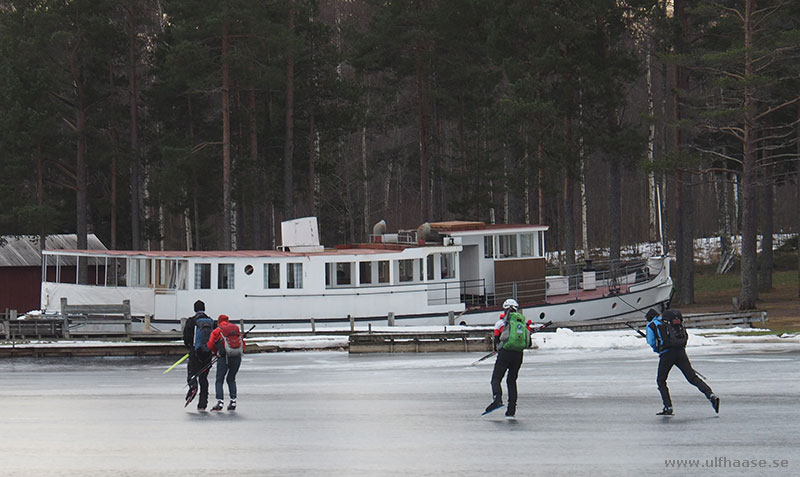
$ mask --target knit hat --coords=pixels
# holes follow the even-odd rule
[[[219,323],[226,322],[230,321],[229,320],[229,318],[227,315],[221,314],[223,315],[219,315],[218,320]]]
[[[196,312],[205,311],[205,305],[203,301],[199,300],[197,300],[194,304],[194,311]]]
[[[646,314],[645,317],[648,321],[652,320],[654,317],[658,316],[658,312],[651,308]]]

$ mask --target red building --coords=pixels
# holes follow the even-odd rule
[[[4,236],[0,248],[0,313],[4,313],[8,310],[17,310],[18,314],[23,314],[29,311],[40,309],[40,296],[42,276],[41,254],[38,236]],[[77,249],[77,236],[73,234],[47,235],[46,242],[46,249],[55,250],[61,249],[70,250]],[[94,234],[89,234],[88,239],[88,250],[108,250]],[[76,276],[75,264],[61,264],[61,277]],[[48,276],[55,271],[55,267],[48,266]]]

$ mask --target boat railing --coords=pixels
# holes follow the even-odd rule
[[[486,301],[488,306],[497,305],[507,298],[513,298],[521,303],[552,302],[562,302],[566,299],[580,299],[582,294],[586,297],[585,291],[594,291],[599,297],[627,292],[631,286],[648,282],[660,273],[665,265],[663,260],[650,261],[637,260],[635,261],[606,261],[595,264],[587,263],[559,267],[547,270],[547,276],[543,279],[538,279],[497,283],[493,294],[486,294],[491,298]]]
[[[417,243],[415,232],[407,231],[400,231],[397,233],[371,234],[369,235],[370,243],[392,243],[397,244],[412,245]]]

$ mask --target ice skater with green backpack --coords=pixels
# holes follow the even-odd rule
[[[513,299],[507,299],[503,304],[504,311],[495,325],[494,334],[494,348],[497,356],[492,375],[491,384],[493,399],[483,414],[487,414],[503,406],[501,382],[504,376],[508,372],[506,380],[508,392],[508,406],[505,414],[507,418],[515,418],[517,398],[517,378],[523,359],[523,350],[531,346],[531,332],[524,316],[518,310],[520,305]]]

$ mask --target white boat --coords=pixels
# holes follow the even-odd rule
[[[515,297],[527,317],[537,323],[591,320],[618,317],[640,317],[651,307],[664,307],[673,289],[666,257],[656,257],[603,269],[589,266],[575,275],[552,275],[546,271],[545,238],[546,225],[488,225],[481,222],[454,221],[425,224],[424,230],[372,235],[369,243],[324,248],[319,245],[316,218],[310,217],[282,223],[283,246],[273,251],[106,251],[43,250],[41,308],[46,313],[58,313],[63,299],[69,304],[119,304],[129,299],[133,316],[149,317],[152,323],[173,323],[193,314],[193,302],[203,300],[210,315],[226,314],[235,319],[257,324],[259,328],[308,326],[345,325],[352,319],[356,323],[424,325],[489,325],[495,322],[505,299]],[[87,261],[90,284],[78,284],[75,271],[77,261]]]

